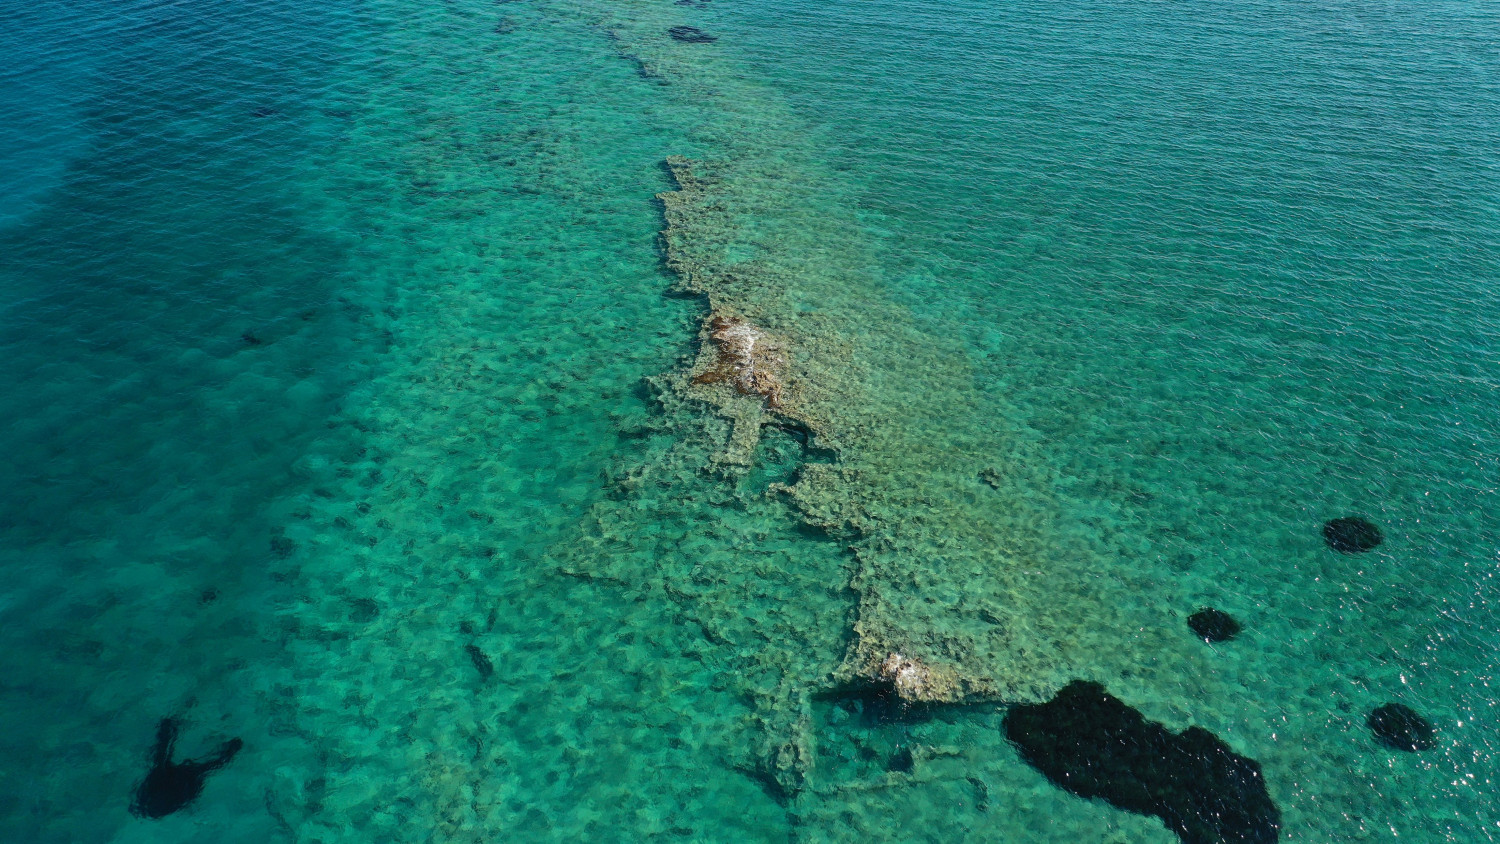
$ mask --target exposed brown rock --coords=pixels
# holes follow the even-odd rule
[[[709,316],[708,335],[717,349],[717,358],[713,364],[692,378],[694,384],[729,383],[741,394],[762,396],[770,409],[780,409],[783,404],[783,381],[788,362],[781,343],[773,339],[758,327],[739,317],[723,313],[716,313]]]
[[[874,679],[891,685],[902,700],[908,702],[950,702],[963,697],[960,680],[951,670],[936,667],[892,651],[876,668]]]

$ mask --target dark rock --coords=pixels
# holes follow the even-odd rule
[[[1326,542],[1330,548],[1343,553],[1355,553],[1366,552],[1380,545],[1383,540],[1383,535],[1379,527],[1365,518],[1357,516],[1351,516],[1333,519],[1325,523],[1323,533]]]
[[[1392,749],[1407,751],[1416,751],[1430,749],[1436,745],[1435,730],[1429,721],[1407,706],[1397,703],[1389,703],[1372,710],[1367,719],[1367,725],[1381,744]]]
[[[1176,735],[1108,694],[1100,683],[1073,681],[1046,704],[1014,706],[1004,719],[1007,737],[1016,744],[1025,760],[1058,786],[1078,796],[1104,799],[1120,809],[1158,817],[1187,844],[1265,844],[1278,840],[1280,816],[1267,791],[1257,762],[1238,755],[1210,732],[1194,726]]]
[[[137,788],[130,809],[138,817],[161,818],[183,809],[199,796],[208,775],[228,763],[244,745],[238,737],[227,741],[211,756],[201,761],[188,760],[181,763],[170,761],[179,725],[177,719],[167,718],[160,721],[151,770]]]
[[[990,804],[989,799],[990,793],[988,785],[984,781],[975,777],[971,776],[966,778],[969,784],[973,787],[974,793],[974,805],[977,810],[981,812],[987,812]]]
[[[678,41],[688,43],[711,43],[717,40],[716,36],[710,35],[695,27],[689,26],[675,26],[668,29],[669,36]]]
[[[471,660],[482,679],[489,679],[494,673],[494,666],[490,658],[477,646],[472,643],[464,647]]]
[[[1204,608],[1188,617],[1188,625],[1194,634],[1208,642],[1218,642],[1233,639],[1243,628],[1232,616],[1222,611],[1211,608]]]

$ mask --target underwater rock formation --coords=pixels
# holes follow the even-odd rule
[[[707,328],[718,353],[716,362],[693,378],[695,384],[727,382],[742,394],[762,396],[769,408],[780,409],[783,403],[783,381],[787,363],[782,344],[772,339],[762,330],[742,318],[725,313],[715,313],[710,316]]]
[[[130,809],[138,817],[161,818],[185,808],[200,794],[208,775],[228,763],[243,746],[241,739],[235,738],[224,743],[212,756],[200,761],[190,760],[175,763],[171,759],[179,725],[175,718],[166,718],[160,721],[151,770],[137,788]]]
[[[1429,749],[1436,745],[1435,730],[1429,721],[1409,707],[1398,703],[1388,703],[1373,710],[1367,718],[1367,725],[1381,744],[1389,748],[1409,752]]]
[[[1024,759],[1058,786],[1078,796],[1103,799],[1127,811],[1157,816],[1187,844],[1267,844],[1278,839],[1281,815],[1268,794],[1258,762],[1238,755],[1210,732],[1194,726],[1176,735],[1108,694],[1099,683],[1073,681],[1045,704],[1015,706],[1004,719],[1007,736],[1019,749]]]
[[[669,36],[678,41],[688,43],[711,43],[717,40],[716,36],[712,36],[695,27],[689,26],[675,26],[668,29]]]
[[[1365,518],[1357,516],[1334,518],[1324,524],[1323,533],[1326,542],[1330,548],[1343,553],[1357,553],[1366,552],[1380,545],[1383,540],[1383,535],[1379,527]]]
[[[1220,610],[1212,608],[1205,608],[1194,613],[1188,619],[1188,625],[1194,634],[1208,642],[1214,643],[1231,639],[1242,630],[1241,625],[1230,615]]]
[[[770,796],[784,804],[798,795],[806,783],[806,774],[813,764],[813,754],[806,737],[808,726],[804,721],[788,733],[767,732],[764,744],[759,751],[755,765],[751,768],[740,767],[742,771],[758,781]]]
[[[962,697],[959,678],[950,670],[934,667],[892,651],[879,665],[874,672],[874,679],[890,685],[902,701],[909,703],[918,702],[950,702]]]

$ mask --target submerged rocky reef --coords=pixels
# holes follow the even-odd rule
[[[708,334],[719,355],[712,366],[697,373],[692,380],[695,385],[722,383],[731,384],[741,395],[755,395],[763,398],[770,409],[779,410],[783,404],[784,382],[787,360],[783,346],[763,330],[740,317],[727,313],[713,313],[707,321]]]

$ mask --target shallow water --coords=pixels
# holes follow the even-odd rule
[[[1287,840],[1483,841],[1496,836],[1493,571],[1500,553],[1496,424],[1500,261],[1500,66],[1490,54],[1500,17],[1468,4],[1112,6],[1079,0],[1028,8],[798,2],[329,4],[267,0],[211,12],[171,3],[85,4],[8,13],[7,42],[28,48],[0,98],[0,147],[9,182],[0,238],[5,420],[14,479],[0,495],[6,571],[0,829],[26,841],[704,840],[1173,841],[1160,821],[1066,794],[1023,763],[1000,729],[1006,703],[1044,700],[1071,679],[1090,679],[1171,729],[1200,725],[1261,765]],[[789,402],[780,410],[690,378],[714,352],[699,332],[710,309],[744,315],[786,344]],[[872,717],[844,693],[853,676],[894,649],[956,671],[976,701],[893,723]],[[128,814],[160,718],[184,717],[180,756],[203,756],[232,736],[246,744],[190,809],[155,822]],[[1438,747],[1414,755],[1383,749],[1364,726],[1366,712],[1398,699],[1437,724]],[[1358,512],[1380,523],[1386,542],[1368,555],[1337,555],[1322,542],[1323,521]],[[1245,632],[1212,646],[1191,635],[1185,618],[1204,605],[1230,611]],[[685,24],[719,37],[709,44],[670,39]],[[697,186],[663,165],[687,155]]]

